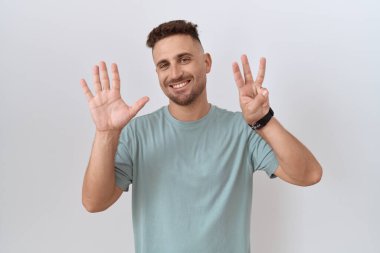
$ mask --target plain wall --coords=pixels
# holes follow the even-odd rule
[[[33,252],[127,252],[134,252],[130,193],[124,193],[118,202],[107,211],[96,214],[87,213],[81,205],[81,186],[91,147],[95,129],[79,81],[81,77],[91,81],[91,67],[101,60],[118,63],[122,81],[122,96],[130,103],[147,94],[151,100],[139,114],[147,114],[167,104],[167,99],[160,90],[149,49],[145,45],[146,36],[152,28],[163,22],[174,19],[186,19],[198,24],[204,47],[213,56],[213,66],[207,85],[210,102],[233,111],[240,110],[231,66],[244,52],[248,55],[255,72],[260,55],[267,57],[267,70],[264,85],[269,89],[271,105],[277,118],[314,153],[324,168],[324,177],[318,185],[303,188],[287,184],[278,179],[270,180],[263,174],[255,174],[252,216],[252,251],[269,253],[380,252],[379,236],[380,232],[379,142],[380,116],[380,29],[379,1],[352,1],[335,0],[307,1],[296,0],[286,1],[178,1],[170,0],[154,1],[132,0],[89,1],[0,0],[0,253]]]

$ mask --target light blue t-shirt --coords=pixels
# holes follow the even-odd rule
[[[163,107],[155,112],[133,119],[122,131],[115,159],[116,184],[126,192],[132,183],[132,209],[135,245],[135,253],[250,253],[250,222],[252,191],[252,175],[254,171],[263,170],[271,177],[278,166],[278,162],[270,146],[254,131],[248,126],[239,112],[233,113],[212,105],[208,114],[199,120],[190,122],[177,121],[169,112],[167,107]]]

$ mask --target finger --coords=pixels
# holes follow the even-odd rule
[[[80,82],[83,92],[85,95],[88,101],[93,98],[93,94],[91,92],[85,80],[83,79],[81,79]]]
[[[110,88],[110,83],[108,74],[106,65],[104,61],[102,61],[99,63],[100,73],[100,78],[102,86],[104,90],[109,90]]]
[[[260,96],[268,97],[269,93],[269,91],[265,88],[257,86],[255,86],[256,90],[256,93],[262,95]]]
[[[112,89],[120,90],[120,80],[117,64],[113,63],[111,66],[112,78]]]
[[[261,57],[260,60],[258,73],[256,79],[255,84],[261,87],[264,80],[265,75],[266,63],[266,59],[263,57]]]
[[[149,97],[145,97],[147,96],[140,98],[139,100],[134,103],[131,107],[131,116],[134,117],[142,108],[149,100]]]
[[[254,111],[258,109],[256,108],[260,108],[267,103],[268,97],[268,93],[267,91],[263,93],[263,91],[259,91],[259,95],[258,95],[254,98],[252,103],[250,104],[248,109],[252,111]]]
[[[93,68],[93,81],[96,94],[101,92],[102,90],[101,84],[100,81],[99,72],[99,68],[96,64]]]
[[[239,66],[235,61],[232,65],[232,66],[234,77],[235,82],[238,88],[240,88],[244,86],[245,85],[244,80],[241,74],[241,72]]]
[[[269,93],[269,92],[266,88],[260,87],[259,90],[260,88],[259,94],[260,94],[265,97],[267,97]]]
[[[265,88],[260,88],[259,94],[262,95],[258,97],[264,97],[264,101],[263,99],[262,102],[261,107],[262,107],[264,111],[268,112],[269,110],[269,91]]]
[[[250,84],[252,87],[253,92],[253,96],[256,96],[258,93],[254,84],[254,82],[251,70],[249,63],[248,58],[246,55],[242,55],[241,58],[243,66],[244,73],[245,79],[245,84]]]
[[[245,84],[253,84],[254,82],[251,70],[249,63],[248,58],[246,55],[242,55],[241,58],[243,69],[245,81]]]
[[[265,99],[262,105],[263,108],[265,108],[269,107],[269,92],[266,88],[262,88],[261,90],[261,94]]]
[[[255,96],[262,93],[261,92],[262,87],[260,87],[254,84],[253,87],[254,85],[254,90],[253,88]]]

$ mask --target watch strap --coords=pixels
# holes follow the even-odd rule
[[[274,113],[272,109],[270,107],[269,110],[267,114],[262,118],[260,120],[253,124],[247,124],[254,130],[258,130],[264,127],[270,120],[274,115]]]

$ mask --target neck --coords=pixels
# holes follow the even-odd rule
[[[207,96],[203,97],[203,98],[199,97],[200,99],[195,101],[189,105],[183,106],[174,103],[174,102],[170,101],[169,104],[168,109],[172,116],[178,120],[183,121],[195,121],[200,119],[206,115],[209,111],[211,107],[207,100]]]

